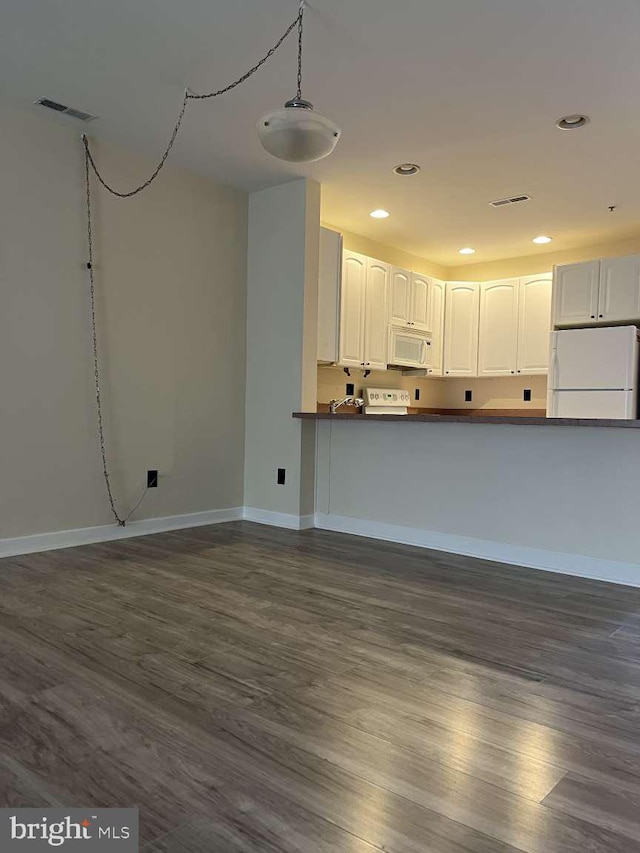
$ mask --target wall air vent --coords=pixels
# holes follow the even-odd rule
[[[41,98],[33,103],[40,105],[56,112],[61,113],[80,120],[86,122],[93,120],[97,118],[95,115],[67,106],[46,98]]]
[[[518,203],[527,201],[531,199],[531,197],[527,195],[519,195],[517,196],[505,198],[490,202],[489,204],[494,207],[499,207]]]

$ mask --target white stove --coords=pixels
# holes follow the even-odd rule
[[[396,389],[366,388],[364,394],[365,399],[364,414],[380,414],[403,415],[407,415],[410,402],[410,396],[408,391],[401,389]]]

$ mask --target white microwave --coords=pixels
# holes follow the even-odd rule
[[[432,339],[430,333],[401,327],[391,326],[389,332],[388,365],[394,367],[427,368],[432,364],[431,349]]]

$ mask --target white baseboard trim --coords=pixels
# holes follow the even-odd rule
[[[4,539],[0,539],[0,557],[6,557],[121,539],[148,535],[156,533],[239,520],[243,518],[243,507],[229,508],[128,522],[124,528],[116,525],[105,525],[24,536]]]
[[[581,555],[556,552],[469,537],[465,537],[361,519],[322,513],[316,513],[315,524],[317,528],[426,548],[498,562],[636,587],[640,587],[640,564],[603,560]]]
[[[301,516],[259,509],[245,506],[243,516],[245,520],[266,525],[280,527],[288,529],[297,530],[309,529],[315,527],[315,514]]]

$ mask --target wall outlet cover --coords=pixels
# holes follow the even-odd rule
[[[420,389],[418,388],[416,388],[414,393],[414,397],[415,401],[419,401],[420,397]]]
[[[355,384],[353,383],[346,383],[346,395],[349,396],[354,396],[355,394]]]
[[[465,402],[472,402],[473,396],[472,391],[470,390],[465,390]]]
[[[285,484],[286,474],[286,470],[283,468],[278,468],[277,471],[277,484],[279,485],[283,485]]]
[[[147,470],[147,488],[158,488],[158,470]]]
[[[524,389],[523,394],[523,400],[526,402],[530,402],[532,398],[532,393],[531,389]]]

